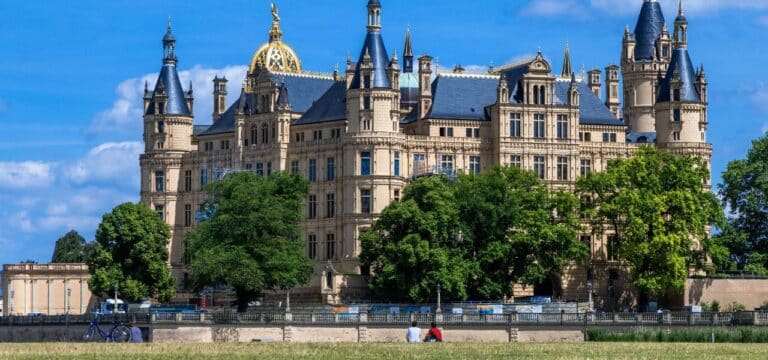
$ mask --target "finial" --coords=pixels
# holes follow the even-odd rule
[[[170,31],[172,27],[171,16],[168,16],[167,27],[168,31]]]
[[[540,55],[542,54],[542,49],[540,45],[538,47],[537,54]]]
[[[683,16],[684,14],[683,4],[683,0],[679,0],[679,3],[678,16]]]
[[[145,93],[148,92],[148,82],[149,81],[145,80],[144,89]]]
[[[193,84],[191,79],[189,82],[189,92],[192,93],[193,91]]]
[[[625,24],[625,34],[629,34],[630,32],[629,25],[627,24]]]

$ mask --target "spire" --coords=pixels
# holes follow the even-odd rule
[[[572,72],[570,54],[568,41],[566,41],[565,48],[562,71],[561,72],[561,77],[563,78],[567,78]]]
[[[169,15],[167,26],[167,30],[162,40],[163,46],[164,56],[163,58],[166,63],[171,62],[176,62],[175,51],[175,38],[172,33],[171,21],[171,17]]]
[[[270,30],[269,35],[270,42],[277,42],[281,41],[282,36],[282,32],[280,27],[280,23],[281,19],[280,20],[278,9],[274,2],[271,5],[271,10],[273,18],[273,22]]]
[[[381,5],[379,0],[369,0],[367,5],[368,13],[368,32],[377,32],[381,30]]]
[[[413,73],[413,64],[414,56],[412,47],[411,40],[410,26],[408,25],[406,32],[404,49],[403,54],[403,59],[404,63],[403,70],[404,73]]]
[[[367,7],[368,15],[367,35],[359,56],[354,75],[350,84],[350,89],[360,89],[362,80],[361,67],[365,62],[369,63],[365,66],[370,66],[367,71],[371,71],[372,79],[371,87],[376,88],[391,88],[390,80],[387,75],[387,70],[390,60],[381,33],[380,17],[381,9],[381,3],[377,0],[369,0]]]
[[[665,20],[661,6],[659,2],[654,0],[651,1],[647,0],[643,3],[634,32],[634,37],[636,41],[635,54],[635,60],[652,60],[656,49],[656,42],[660,37]]]
[[[679,0],[679,6],[678,13],[678,17],[684,16],[683,4],[683,0]]]
[[[191,83],[188,92],[184,91],[177,72],[177,59],[174,52],[176,40],[172,33],[171,22],[169,18],[166,32],[162,40],[164,51],[163,65],[157,80],[154,90],[147,94],[151,99],[147,107],[145,114],[149,115],[160,114],[192,116],[191,104],[186,101],[192,99],[192,87]]]

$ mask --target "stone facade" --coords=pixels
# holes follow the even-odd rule
[[[141,157],[141,201],[159,212],[172,228],[170,266],[181,287],[187,275],[184,234],[194,228],[199,208],[206,199],[201,187],[234,171],[249,171],[264,175],[277,171],[297,173],[311,180],[311,191],[306,203],[304,230],[308,256],[316,262],[315,275],[309,287],[294,290],[291,295],[332,303],[364,296],[366,268],[357,261],[360,251],[359,234],[368,228],[387,205],[400,199],[407,184],[417,177],[438,173],[476,173],[497,165],[517,166],[533,171],[554,188],[572,189],[579,175],[604,169],[610,160],[630,156],[642,144],[656,144],[659,148],[711,158],[711,146],[706,143],[706,79],[702,68],[694,73],[687,51],[687,22],[681,11],[675,22],[675,36],[668,35],[658,2],[644,0],[635,33],[624,33],[621,67],[612,64],[605,68],[605,94],[601,100],[601,70],[578,76],[572,72],[567,49],[562,72],[558,76],[541,53],[531,59],[491,69],[485,74],[468,74],[459,66],[452,72],[437,72],[429,55],[414,59],[409,29],[401,61],[396,54],[387,54],[382,34],[380,1],[368,2],[366,36],[357,62],[349,59],[343,75],[337,68],[331,75],[302,71],[297,54],[283,41],[276,8],[269,40],[254,56],[239,97],[227,108],[226,79],[215,77],[213,125],[193,125],[191,88],[184,92],[176,74],[175,40],[169,28],[164,41],[163,69],[153,91],[146,90],[144,125],[145,152]],[[587,282],[592,280],[598,303],[609,306],[630,302],[631,295],[621,291],[626,276],[613,257],[609,235],[598,237],[585,233],[582,239],[590,247],[591,257],[586,265],[572,265],[562,278],[553,279],[554,295],[569,299],[587,299]],[[297,61],[273,59],[264,67],[265,52],[291,55]],[[624,77],[624,104],[619,103],[619,73]]]
[[[53,315],[72,314],[77,315],[86,313],[92,304],[93,298],[88,286],[89,273],[87,265],[83,264],[5,264],[3,268],[3,315],[26,315],[32,313],[38,313],[46,315]]]

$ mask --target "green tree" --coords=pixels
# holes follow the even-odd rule
[[[498,299],[510,293],[510,284],[519,283],[533,285],[558,277],[567,263],[572,260],[583,260],[588,254],[588,249],[579,241],[578,232],[581,227],[578,198],[563,191],[551,191],[541,182],[536,174],[513,167],[502,168],[496,167],[478,176],[462,176],[458,183],[457,197],[460,214],[466,229],[466,240],[462,244],[467,253],[467,257],[477,262],[471,283],[471,297],[479,299]]]
[[[723,183],[719,185],[719,194],[733,215],[719,238],[729,249],[738,269],[764,273],[768,267],[768,135],[754,141],[746,159],[733,161],[728,164],[727,169],[723,174]]]
[[[605,172],[595,173],[581,178],[578,184],[580,194],[587,204],[587,216],[596,221],[595,232],[605,233],[604,224],[617,235],[617,258],[629,265],[631,280],[638,290],[651,296],[663,296],[670,290],[682,290],[690,268],[704,265],[706,252],[717,247],[707,233],[707,226],[722,223],[723,214],[716,197],[703,187],[709,176],[709,170],[701,159],[689,156],[679,156],[647,146],[637,150],[633,158],[610,161]],[[698,239],[700,246],[694,246],[693,239]]]
[[[302,220],[304,200],[308,193],[309,183],[298,176],[280,173],[265,177],[249,173],[235,173],[222,180],[209,184],[205,189],[212,198],[210,220],[201,223],[188,236],[193,285],[197,288],[221,284],[226,284],[234,290],[239,310],[244,311],[249,302],[259,297],[264,291],[291,288],[307,283],[313,272],[313,264],[305,253],[305,246],[300,225]]]
[[[170,229],[158,215],[144,204],[125,203],[114,208],[111,213],[105,214],[96,232],[96,240],[92,254],[87,260],[91,277],[89,281],[89,287],[94,294],[111,295],[117,285],[120,297],[130,301],[139,301],[147,297],[156,298],[163,302],[167,301],[175,295],[174,280],[169,271],[167,263],[169,254],[167,247],[170,236]]]
[[[370,265],[373,275],[369,282],[369,287],[376,298],[382,301],[428,302],[436,300],[436,288],[439,283],[443,289],[442,294],[446,300],[464,300],[467,296],[467,276],[470,264],[464,259],[462,250],[456,246],[455,239],[460,229],[459,214],[455,203],[453,186],[447,177],[421,177],[404,190],[402,203],[396,202],[387,207],[369,232],[363,233],[360,238],[362,247],[361,262]]]
[[[84,238],[75,230],[71,230],[63,236],[57,240],[51,262],[54,263],[80,263],[85,262],[89,246]]]

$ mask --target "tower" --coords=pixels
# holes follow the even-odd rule
[[[432,105],[432,96],[431,83],[432,71],[431,67],[432,61],[432,57],[426,54],[418,58],[419,64],[419,69],[418,73],[419,83],[418,106],[418,118],[420,119],[426,117]]]
[[[220,78],[216,75],[213,81],[213,113],[212,115],[214,123],[218,121],[222,114],[226,111],[227,103],[227,84],[228,80],[224,77]]]
[[[669,37],[665,30],[665,19],[660,5],[657,0],[644,0],[634,33],[630,33],[628,26],[625,31],[622,43],[622,53],[621,68],[623,80],[624,101],[623,112],[624,119],[631,133],[651,133],[655,131],[655,120],[654,107],[656,99],[659,72],[666,73],[671,57],[671,52]]]
[[[181,85],[177,71],[177,58],[175,52],[176,43],[169,20],[166,33],[162,40],[163,48],[162,67],[153,91],[145,90],[145,110],[143,119],[145,150],[140,159],[141,173],[141,202],[153,209],[171,226],[171,237],[169,244],[169,260],[172,273],[177,279],[181,279],[184,271],[183,260],[183,227],[179,226],[178,216],[183,216],[182,194],[184,189],[179,189],[182,178],[182,157],[192,149],[193,116],[192,112],[193,98],[192,88],[185,92]]]
[[[587,73],[588,75],[588,85],[590,89],[597,97],[601,97],[600,91],[601,93],[601,73],[599,69],[596,68],[591,70]]]
[[[619,67],[615,65],[610,65],[604,69],[606,75],[605,82],[606,85],[605,90],[605,104],[610,110],[616,118],[620,118],[619,87],[619,75],[618,77]]]
[[[562,69],[560,77],[563,78],[570,78],[573,72],[572,69],[570,56],[569,45],[567,41],[565,45],[565,50]]]

